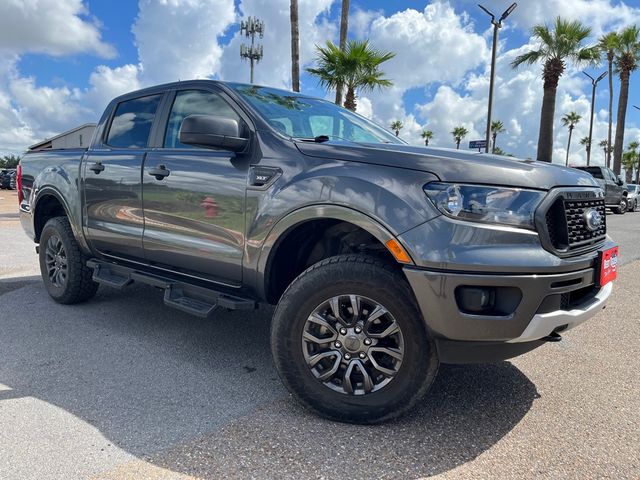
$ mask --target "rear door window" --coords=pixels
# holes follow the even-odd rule
[[[171,110],[167,127],[165,134],[164,145],[165,148],[198,148],[194,146],[183,144],[179,141],[179,133],[182,122],[187,116],[195,114],[218,116],[232,119],[241,124],[240,117],[219,94],[206,91],[194,90],[185,90],[177,93]]]
[[[107,138],[107,145],[120,148],[147,148],[149,137],[158,106],[162,97],[161,93],[129,100],[119,103],[112,120]]]

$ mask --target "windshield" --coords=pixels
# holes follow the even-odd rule
[[[628,185],[627,188],[630,193],[640,193],[640,186],[634,185]]]
[[[272,127],[284,134],[295,138],[314,139],[325,136],[331,139],[343,140],[362,143],[404,143],[396,137],[371,121],[346,109],[340,107],[331,102],[316,98],[303,96],[290,92],[264,87],[245,85],[231,85],[240,94],[244,100],[251,104]]]

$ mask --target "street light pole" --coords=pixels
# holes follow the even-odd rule
[[[590,116],[590,124],[588,140],[587,149],[587,166],[591,165],[590,164],[590,159],[592,142],[593,126],[596,88],[599,81],[600,81],[607,76],[608,72],[604,71],[601,75],[596,78],[593,77],[587,73],[583,72],[584,75],[591,79],[592,87],[591,105]]]
[[[494,14],[482,5],[478,4],[481,9],[491,17],[491,23],[494,27],[493,36],[492,55],[490,77],[490,81],[488,105],[488,110],[485,143],[485,153],[489,153],[489,149],[491,134],[492,108],[495,77],[495,68],[497,48],[498,38],[498,30],[502,27],[502,23],[512,12],[517,7],[517,3],[513,2],[508,9],[503,12],[499,20],[496,20]]]

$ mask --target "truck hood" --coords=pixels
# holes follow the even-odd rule
[[[398,144],[361,144],[333,141],[321,143],[296,141],[296,146],[302,154],[313,157],[357,162],[416,170],[433,174],[443,181],[450,182],[499,185],[547,190],[554,187],[577,186],[595,187],[599,186],[593,177],[585,172],[548,163],[487,154],[482,154],[449,149],[430,148]]]

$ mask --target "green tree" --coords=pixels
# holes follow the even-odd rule
[[[586,136],[581,138],[579,143],[587,150],[589,149],[589,144],[590,144],[588,135]]]
[[[428,146],[430,141],[433,137],[434,135],[432,131],[430,130],[423,130],[421,134],[421,136],[425,141],[425,146]]]
[[[599,39],[598,47],[603,54],[606,55],[608,66],[609,97],[608,110],[608,135],[607,139],[608,145],[612,145],[613,102],[613,65],[615,57],[615,52],[619,40],[616,32],[610,32]],[[608,149],[605,153],[605,163],[608,168],[611,164],[611,149]]]
[[[404,127],[403,123],[399,120],[394,120],[390,125],[391,130],[395,132],[396,137],[400,136],[399,135],[400,130]]]
[[[624,138],[624,133],[629,93],[629,85],[631,73],[637,69],[640,61],[640,29],[636,26],[631,26],[626,28],[618,34],[618,41],[615,47],[615,63],[620,79],[620,88],[615,136],[613,155],[613,170],[619,176],[621,169],[621,161]]]
[[[563,126],[568,127],[569,131],[565,165],[568,165],[568,161],[571,141],[572,137],[572,133],[574,129],[576,124],[581,120],[581,116],[575,112],[571,112],[564,115],[561,120]]]
[[[623,153],[621,161],[621,165],[625,168],[625,179],[627,183],[632,183],[633,171],[636,167],[638,154],[633,151],[629,150]]]
[[[347,45],[348,25],[350,2],[349,0],[342,0],[341,16],[340,27],[340,37],[339,46],[341,51],[345,51]],[[340,83],[336,86],[336,90],[335,103],[338,105],[342,105],[343,89],[342,83]]]
[[[381,64],[393,58],[396,54],[389,52],[381,52],[370,46],[368,41],[357,41],[353,40],[348,42],[345,52],[341,50],[329,40],[324,47],[316,46],[318,58],[316,67],[306,69],[309,73],[318,77],[320,85],[329,89],[335,89],[340,83],[346,87],[346,94],[344,106],[352,111],[356,111],[356,91],[370,91],[376,88],[388,87],[393,84],[390,80],[384,77],[384,73],[380,69]]]
[[[465,138],[468,133],[468,130],[463,126],[456,126],[458,127],[454,127],[453,131],[450,133],[453,135],[454,141],[456,144],[456,149],[459,149],[460,144],[463,139]]]
[[[590,34],[592,30],[577,21],[568,21],[557,17],[552,28],[546,25],[538,25],[533,27],[532,32],[533,37],[539,42],[538,48],[525,53],[515,58],[511,65],[516,68],[524,64],[532,65],[543,62],[543,88],[544,92],[541,112],[537,154],[537,160],[551,162],[553,150],[553,128],[557,87],[560,78],[565,70],[567,61],[577,65],[596,62],[600,51],[595,47],[585,47],[583,44]]]
[[[290,16],[291,38],[292,74],[292,90],[296,92],[300,92],[300,87],[299,80],[300,76],[299,59],[299,27],[298,4],[298,0],[290,0]]]
[[[492,153],[496,153],[496,141],[498,134],[500,134],[506,132],[503,122],[499,120],[491,121],[492,148]]]
[[[637,161],[636,174],[636,183],[640,185],[640,152],[639,154],[638,150],[640,147],[640,143],[637,141],[632,141],[628,146],[628,150],[632,152],[635,156]]]
[[[609,146],[609,143],[607,139],[604,139],[599,142],[599,147],[603,149],[604,153],[604,164],[608,166],[609,162],[611,149]]]
[[[5,155],[1,158],[0,159],[0,168],[7,169],[12,169],[16,168],[20,161],[21,157],[11,154],[9,155]]]

